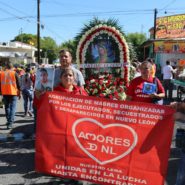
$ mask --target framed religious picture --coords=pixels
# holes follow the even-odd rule
[[[85,79],[93,78],[91,76],[103,75],[106,73],[110,74],[115,77],[123,78],[127,85],[129,78],[129,49],[123,34],[122,34],[121,30],[118,30],[114,27],[105,24],[101,24],[93,27],[84,33],[83,33],[81,38],[77,47],[76,56],[78,66],[83,73]]]
[[[93,59],[93,63],[111,63],[115,61],[115,52],[113,47],[112,46],[112,42],[108,41],[101,41],[96,44],[93,44],[92,42],[91,46],[90,44],[92,57]]]

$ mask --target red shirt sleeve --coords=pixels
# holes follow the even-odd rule
[[[161,93],[165,93],[164,86],[163,88],[162,84],[158,78],[157,77],[157,82],[158,90],[157,94]]]
[[[135,82],[136,80],[135,79],[131,81],[129,86],[126,91],[126,93],[128,96],[132,96],[133,98],[134,94],[135,86]]]

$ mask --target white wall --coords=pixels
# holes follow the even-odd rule
[[[172,66],[176,66],[177,63],[178,65],[178,59],[185,59],[185,53],[157,53],[156,56],[157,59],[157,63],[159,63],[162,69],[166,64],[167,59],[168,60],[170,61]]]

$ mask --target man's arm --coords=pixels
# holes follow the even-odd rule
[[[77,73],[77,85],[80,86],[84,86],[85,84],[84,78],[81,72],[81,71],[76,69]]]
[[[21,85],[20,80],[20,79],[17,73],[15,73],[16,83],[18,91],[19,90],[20,90]]]

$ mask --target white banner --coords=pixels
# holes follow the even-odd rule
[[[128,63],[97,63],[89,64],[91,63],[88,63],[84,64],[80,64],[79,67],[82,68],[109,68],[112,67],[110,68],[114,67],[112,68],[116,67],[114,68],[118,67],[122,67],[128,65]]]

